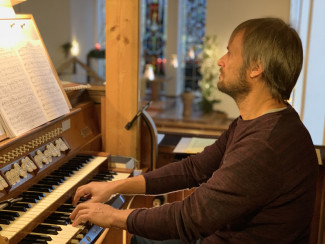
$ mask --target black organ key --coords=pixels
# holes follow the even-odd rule
[[[88,155],[78,155],[72,159],[75,159],[73,160],[87,161],[88,162],[96,156]]]
[[[59,185],[62,183],[58,180],[44,179],[38,182],[41,184],[48,185]]]
[[[71,219],[69,218],[70,214],[71,213],[60,212],[56,212],[58,211],[54,212],[47,218],[57,218],[66,219]]]
[[[27,208],[23,206],[16,206],[10,205],[12,206],[7,206],[7,207],[3,209],[8,210],[15,211],[26,212],[27,210]]]
[[[64,219],[50,219],[48,218],[44,220],[44,223],[50,224],[63,225],[68,225],[70,222]]]
[[[28,234],[20,243],[20,244],[24,243],[28,244],[26,243],[47,243],[47,242],[52,240],[53,239],[49,236],[45,235],[41,235],[33,233],[34,234]]]
[[[64,212],[71,213],[74,209],[75,207],[73,205],[69,204],[64,204],[60,206],[57,210],[59,212]]]
[[[10,221],[6,219],[0,219],[0,224],[9,225],[10,223]]]
[[[0,215],[2,219],[2,216],[9,216],[18,217],[21,215],[17,212],[12,211],[0,210]]]
[[[30,208],[32,206],[28,203],[21,202],[17,202],[11,205],[12,206],[17,206],[18,207],[19,206],[27,208]]]
[[[53,192],[51,191],[55,188],[53,186],[49,186],[36,184],[37,185],[34,185],[27,190],[29,191],[44,192],[44,193],[47,192]]]
[[[48,244],[48,242],[43,240],[37,239],[33,240],[24,240],[18,243],[21,244]]]
[[[67,172],[69,171],[57,170],[52,173],[60,176],[71,177],[73,173],[71,171]]]
[[[102,181],[111,181],[114,177],[112,173],[110,172],[106,172],[108,173],[100,173],[98,174],[94,177],[93,177],[92,181],[97,181],[95,180]]]
[[[45,195],[43,192],[27,191],[25,192],[23,192],[21,196],[24,197],[35,197],[35,198],[40,200],[41,199],[46,196]]]
[[[66,225],[70,223],[71,223],[71,221],[69,217],[70,215],[70,213],[58,212],[54,212],[46,219],[45,219],[44,223],[56,224],[61,225]]]
[[[10,215],[1,215],[1,219],[0,220],[6,221],[6,222],[8,221],[12,221],[16,218],[14,216]]]
[[[74,171],[78,171],[81,167],[82,166],[75,166],[69,165],[65,165],[63,169],[59,170],[61,172],[68,172],[72,174],[73,174]]]
[[[31,232],[38,233],[49,234],[53,235],[57,235],[58,233],[58,231],[62,230],[62,228],[58,226],[52,225],[40,224]]]
[[[50,175],[45,178],[46,179],[55,180],[60,182],[61,183],[62,183],[67,180],[66,179],[64,176],[54,175]]]
[[[32,203],[37,203],[39,199],[40,200],[42,198],[38,197],[23,197],[23,201],[22,199],[23,202]]]

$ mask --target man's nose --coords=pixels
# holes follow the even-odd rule
[[[221,59],[220,57],[217,63],[219,65],[217,66],[224,67],[224,56],[226,55],[222,56]]]

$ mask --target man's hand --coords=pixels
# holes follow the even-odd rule
[[[99,226],[107,228],[114,227],[123,228],[121,229],[126,229],[126,222],[128,215],[134,210],[118,210],[106,204],[85,202],[78,205],[72,213],[71,212],[70,219],[73,221],[72,226],[77,226],[77,225],[86,223],[88,221]]]
[[[76,205],[81,197],[89,198],[91,200],[87,201],[92,203],[96,202],[100,202],[102,203],[107,201],[112,195],[117,193],[126,194],[145,194],[145,180],[142,174],[138,176],[120,180],[108,182],[92,182],[86,185],[80,186],[77,190],[73,200],[73,204]]]
[[[90,200],[87,202],[98,202],[102,203],[106,201],[110,198],[112,194],[115,194],[113,187],[114,183],[112,182],[91,182],[91,183],[79,187],[76,192],[73,200],[73,204],[76,205],[81,197],[89,198]]]

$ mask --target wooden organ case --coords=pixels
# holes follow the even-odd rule
[[[9,238],[10,243],[18,243],[42,223],[47,223],[52,221],[45,221],[63,205],[67,206],[66,201],[72,197],[77,187],[88,182],[99,173],[108,172],[107,153],[97,153],[92,150],[98,150],[100,145],[101,137],[94,112],[93,103],[86,102],[73,109],[71,113],[61,118],[33,130],[25,135],[16,138],[4,140],[0,145],[0,178],[1,182],[0,201],[4,202],[9,199],[18,199],[19,201],[1,210],[0,209],[1,229],[0,234]],[[72,175],[66,175],[60,185],[52,184],[54,177],[61,174],[59,169],[65,167],[69,171],[79,156],[83,161],[82,155],[91,161],[77,171],[74,169]],[[37,158],[38,152],[42,152],[44,156],[49,153],[47,151],[54,147],[59,148],[60,152],[54,153],[56,156],[51,156],[51,160],[43,160],[37,163]],[[112,176],[116,179],[127,177],[129,173],[123,173],[119,172]],[[8,213],[12,214],[16,212],[18,213],[9,221],[4,218]],[[60,236],[60,230],[59,233],[55,233],[60,239],[59,243],[69,243],[71,238],[67,242]],[[41,197],[37,197],[35,202],[28,195],[28,193],[36,196],[40,191]],[[78,230],[68,227],[69,234],[73,230],[78,234]],[[46,242],[38,242],[21,242],[24,243],[51,243],[50,241]],[[47,189],[37,190],[37,186],[42,186]],[[19,168],[18,175],[15,171],[17,167]],[[47,188],[52,190],[49,193]],[[27,162],[28,166],[24,166]]]
[[[101,227],[89,225],[77,228],[71,226],[68,217],[72,210],[71,199],[77,187],[94,179],[99,180],[116,180],[130,176],[130,170],[119,170],[108,167],[110,154],[101,152],[101,136],[98,118],[93,102],[87,101],[77,105],[66,114],[17,136],[0,141],[0,235],[8,238],[10,243],[94,243],[102,231]],[[125,199],[121,196],[117,196],[107,203],[117,208],[123,205]],[[0,244],[2,239],[0,236]]]

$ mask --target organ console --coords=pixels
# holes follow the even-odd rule
[[[85,102],[80,104],[68,114],[20,136],[0,142],[0,235],[8,238],[10,243],[93,243],[102,231],[100,227],[91,225],[72,227],[69,222],[69,215],[72,210],[71,199],[77,187],[92,180],[114,180],[128,177],[131,172],[127,169],[119,170],[108,167],[109,155],[99,151],[101,147],[101,135],[95,113],[94,104],[90,102]],[[107,203],[117,208],[121,207],[124,202],[123,196],[116,196]]]

